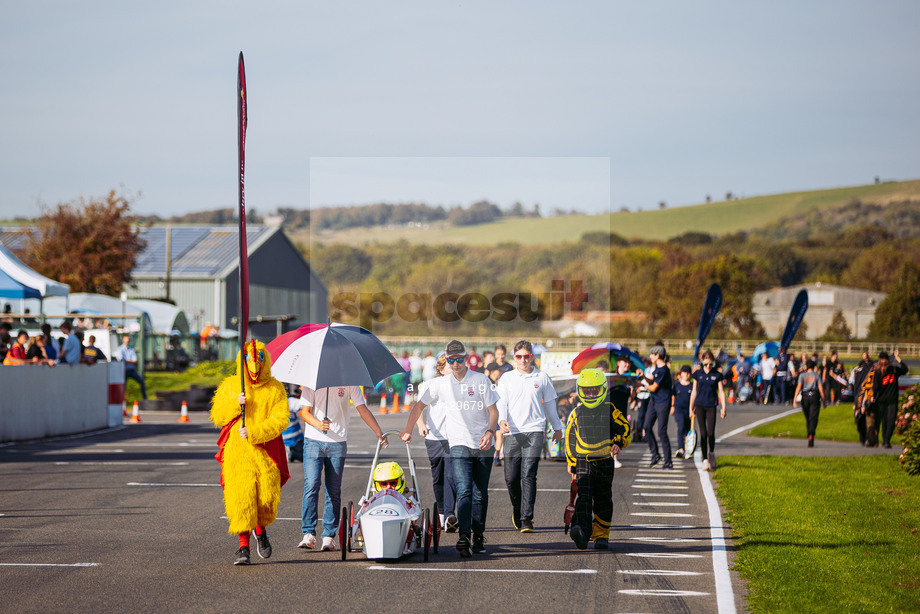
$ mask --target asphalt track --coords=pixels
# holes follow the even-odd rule
[[[521,534],[510,527],[510,505],[499,466],[491,478],[486,554],[462,561],[453,546],[456,536],[444,534],[440,552],[424,564],[420,553],[391,564],[368,561],[355,552],[343,563],[340,554],[299,550],[302,465],[291,464],[293,477],[284,488],[277,521],[269,529],[275,553],[264,562],[253,552],[254,566],[234,567],[231,562],[238,543],[226,531],[214,445],[217,433],[203,415],[193,415],[191,424],[177,424],[175,413],[142,413],[143,422],[83,436],[1,445],[0,454],[4,479],[0,492],[0,584],[4,610],[12,612],[227,612],[242,611],[401,612],[727,612],[744,610],[744,583],[730,568],[734,561],[730,527],[722,525],[720,512],[707,502],[705,488],[710,478],[691,461],[675,461],[674,471],[647,468],[647,446],[635,444],[623,452],[614,483],[614,517],[610,551],[578,551],[562,529],[563,509],[568,499],[569,477],[562,462],[544,461],[540,465],[535,534]],[[728,418],[716,426],[719,437],[741,428],[716,446],[720,454],[846,455],[895,452],[820,441],[811,450],[800,440],[747,438],[742,427],[789,409],[776,406],[731,406]],[[360,421],[353,419],[342,500],[360,499],[368,478],[373,437]],[[423,444],[417,440],[411,445],[419,470],[423,505],[431,507],[433,499]],[[403,427],[406,414],[378,416],[385,430]],[[405,447],[391,445],[389,456],[404,463]]]

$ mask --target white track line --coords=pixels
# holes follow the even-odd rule
[[[693,542],[701,541],[699,539],[691,538],[667,537],[632,537],[627,539],[635,541],[648,542],[674,543]]]
[[[0,566],[16,566],[39,567],[95,567],[99,565],[98,563],[77,563],[65,564],[43,563],[0,563]]]
[[[791,409],[769,417],[754,422],[745,426],[735,429],[716,439],[717,444],[733,436],[747,431],[757,426],[771,422],[772,422],[786,416],[801,412],[801,409]]]
[[[215,484],[197,483],[148,483],[128,482],[126,486],[151,487],[220,487],[219,483]]]
[[[655,497],[689,497],[689,494],[685,493],[659,493],[644,492],[640,493],[633,493],[634,496]],[[645,488],[645,486],[640,486],[641,488]]]
[[[55,462],[54,465],[109,465],[154,466],[188,466],[189,462],[163,462],[121,461],[96,461],[94,462]]]
[[[628,590],[619,590],[618,593],[626,595],[641,596],[672,597],[701,596],[707,596],[710,594],[705,592],[662,589],[647,589],[643,590],[639,589],[632,589]]]
[[[698,576],[704,574],[701,572],[670,570],[660,570],[649,569],[645,570],[618,570],[617,573],[629,575],[667,576]]]
[[[631,488],[652,489],[675,490],[686,490],[690,488],[688,486],[672,485],[663,485],[643,483],[641,484],[633,484]]]
[[[629,515],[641,516],[660,517],[694,517],[694,514],[680,513],[651,512],[634,512]]]
[[[704,471],[701,466],[702,458],[701,451],[697,449],[696,456],[698,463],[698,473],[708,508],[712,547],[712,555],[718,610],[720,614],[735,614],[736,610],[734,597],[727,559],[727,552],[719,504],[716,498],[709,473]]]
[[[702,528],[692,525],[680,525],[670,524],[652,523],[647,524],[634,524],[628,525],[636,528],[659,529],[671,529],[675,530],[684,529],[693,529]]]
[[[639,501],[637,502],[633,502],[633,505],[652,506],[657,506],[684,507],[691,505],[688,503],[666,502],[650,501]]]
[[[422,571],[445,572],[461,572],[468,573],[472,572],[493,573],[532,573],[555,574],[569,574],[590,575],[597,574],[597,570],[591,569],[563,570],[516,569],[484,569],[462,568],[442,568],[420,567],[397,567],[376,565],[372,565],[366,568],[372,570],[399,571]]]
[[[676,553],[625,553],[626,556],[649,558],[703,558],[703,555],[696,554]]]

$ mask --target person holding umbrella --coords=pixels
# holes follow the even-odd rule
[[[382,430],[367,405],[359,386],[338,386],[316,390],[304,387],[301,399],[302,408],[299,415],[305,420],[303,463],[305,476],[302,506],[302,539],[298,547],[311,550],[316,548],[316,533],[318,498],[321,480],[325,475],[325,502],[323,516],[323,539],[321,548],[324,552],[336,550],[335,538],[340,518],[342,476],[347,453],[347,436],[351,413],[348,405],[353,405],[362,419],[386,448],[388,443],[382,435]]]
[[[400,438],[407,443],[411,442],[412,430],[424,408],[437,403],[445,403],[445,429],[449,445],[457,492],[457,513],[459,525],[459,536],[456,547],[461,557],[468,558],[473,553],[486,552],[484,535],[488,504],[488,486],[492,467],[495,433],[498,421],[497,395],[490,380],[484,375],[470,370],[466,365],[466,348],[459,340],[452,340],[446,345],[445,353],[450,370],[449,374],[434,379],[410,411],[406,426]]]

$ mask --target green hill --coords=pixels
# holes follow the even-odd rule
[[[816,210],[834,211],[854,201],[884,205],[911,200],[920,200],[920,179],[849,187],[769,195],[659,210],[531,219],[508,219],[493,223],[471,226],[451,226],[447,224],[432,224],[425,228],[407,227],[378,227],[322,232],[312,238],[325,243],[347,243],[357,245],[379,242],[386,243],[402,240],[417,243],[497,244],[503,242],[515,242],[525,244],[548,244],[577,239],[587,232],[611,232],[627,238],[635,237],[650,240],[664,240],[691,231],[720,235],[743,231],[750,232],[773,225],[781,219],[809,215]],[[307,245],[310,233],[305,229],[290,232],[292,239]]]

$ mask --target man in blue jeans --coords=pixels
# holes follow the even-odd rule
[[[497,395],[490,380],[483,374],[468,369],[466,365],[467,353],[461,341],[453,340],[447,344],[445,352],[450,372],[432,380],[410,412],[406,426],[400,438],[408,444],[411,440],[411,431],[424,407],[439,403],[444,403],[446,417],[445,426],[454,473],[457,495],[458,539],[456,547],[461,557],[468,558],[473,553],[485,553],[484,535],[488,504],[488,488],[494,451],[494,438],[498,420]]]
[[[553,427],[553,441],[560,442],[563,434],[561,422],[556,410],[556,392],[549,376],[533,366],[533,351],[531,342],[523,340],[515,344],[513,354],[515,369],[503,375],[497,384],[499,421],[503,434],[504,469],[505,479],[512,505],[512,526],[523,533],[534,532],[533,522],[537,485],[537,471],[540,458],[544,449],[547,420]]]
[[[312,550],[316,548],[316,530],[319,492],[322,478],[325,474],[325,502],[323,514],[322,551],[332,551],[336,550],[335,537],[340,520],[342,475],[347,453],[347,435],[350,418],[349,405],[354,405],[359,415],[386,447],[387,443],[375,418],[368,409],[363,395],[357,386],[342,386],[316,390],[304,387],[301,399],[302,409],[300,413],[305,422],[303,459],[305,479],[302,506],[302,529],[303,537],[298,547]]]

